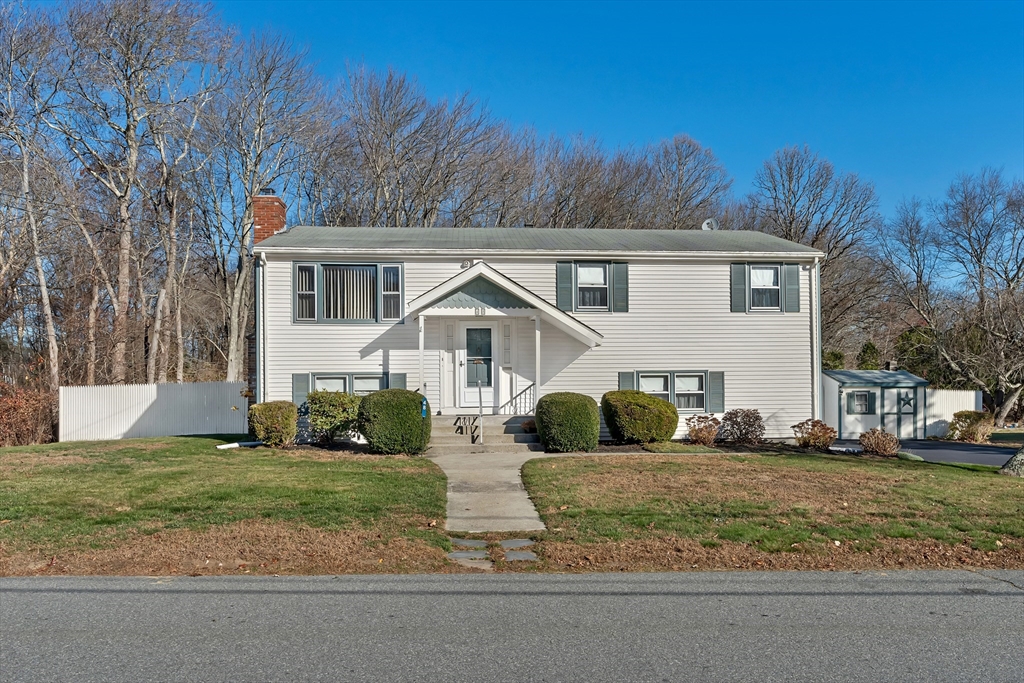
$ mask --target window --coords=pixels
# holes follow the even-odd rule
[[[675,374],[675,406],[681,410],[698,410],[703,411],[705,406],[704,379],[704,374]]]
[[[348,388],[347,376],[327,376],[317,375],[314,379],[314,390],[319,391],[324,391],[347,392]]]
[[[781,310],[780,266],[751,265],[750,270],[750,310]]]
[[[399,266],[385,266],[381,268],[382,276],[382,305],[381,320],[398,320],[402,318],[401,283],[401,272]]]
[[[357,376],[353,376],[353,393],[359,396],[363,396],[381,389],[383,382],[383,377],[379,376]]]
[[[639,390],[665,400],[671,402],[669,390],[670,382],[670,374],[651,374],[641,373],[639,379]]]
[[[870,405],[869,392],[865,391],[854,392],[854,414],[869,414],[870,410]]]
[[[305,322],[361,322],[402,321],[402,265],[356,264],[296,264],[294,274],[294,320]]]
[[[296,320],[316,320],[316,267],[311,265],[299,265],[296,270]]]
[[[706,373],[699,371],[681,372],[640,372],[638,378],[638,384],[639,390],[667,401],[674,404],[678,411],[705,412],[706,408]]]
[[[608,288],[608,264],[598,264],[578,263],[576,267],[577,309],[602,310],[608,310],[609,293]]]

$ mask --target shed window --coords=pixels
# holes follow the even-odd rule
[[[779,266],[771,266],[755,265],[750,267],[750,294],[751,310],[781,310],[780,270]]]
[[[853,405],[855,414],[870,414],[870,392],[864,391],[858,391],[854,393],[854,400]]]

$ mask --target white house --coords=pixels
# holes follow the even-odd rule
[[[822,252],[761,233],[738,231],[558,230],[523,228],[351,228],[300,226],[284,230],[284,203],[269,195],[257,198],[254,254],[256,263],[256,400],[303,400],[310,389],[325,388],[361,393],[387,387],[405,387],[425,394],[434,413],[531,414],[539,396],[556,391],[582,392],[598,400],[610,389],[637,388],[674,402],[682,418],[695,413],[721,413],[732,408],[756,408],[764,415],[768,437],[792,438],[791,424],[821,415],[818,275]]]

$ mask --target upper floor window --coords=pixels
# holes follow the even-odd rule
[[[609,304],[608,269],[608,264],[578,263],[576,267],[577,309],[596,310],[608,310]]]
[[[362,264],[296,264],[294,274],[294,320],[306,322],[373,322],[402,320],[402,269],[400,265]]]
[[[751,265],[750,270],[750,310],[780,310],[781,306],[780,267],[767,265]]]

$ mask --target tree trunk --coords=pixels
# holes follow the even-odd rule
[[[31,233],[34,261],[40,292],[40,300],[45,322],[48,351],[48,362],[50,389],[55,392],[59,389],[60,382],[58,349],[55,326],[45,272],[40,251],[38,232],[34,208],[31,199],[30,192],[28,158],[25,148],[21,145],[22,157],[22,187],[25,211],[27,215]]]
[[[99,303],[99,284],[94,275],[92,290],[92,296],[89,311],[87,333],[87,376],[86,383],[90,386],[95,385],[97,352],[96,338]]]
[[[1017,403],[1024,389],[1023,385],[1016,388],[1012,393],[1008,394],[1004,393],[1002,402],[998,407],[994,414],[994,426],[998,428],[1004,427],[1007,416]]]
[[[132,225],[130,215],[130,201],[127,194],[119,198],[119,242],[118,246],[117,303],[115,309],[113,325],[113,348],[111,364],[111,379],[114,384],[124,384],[127,377],[127,365],[126,360],[131,279]]]

